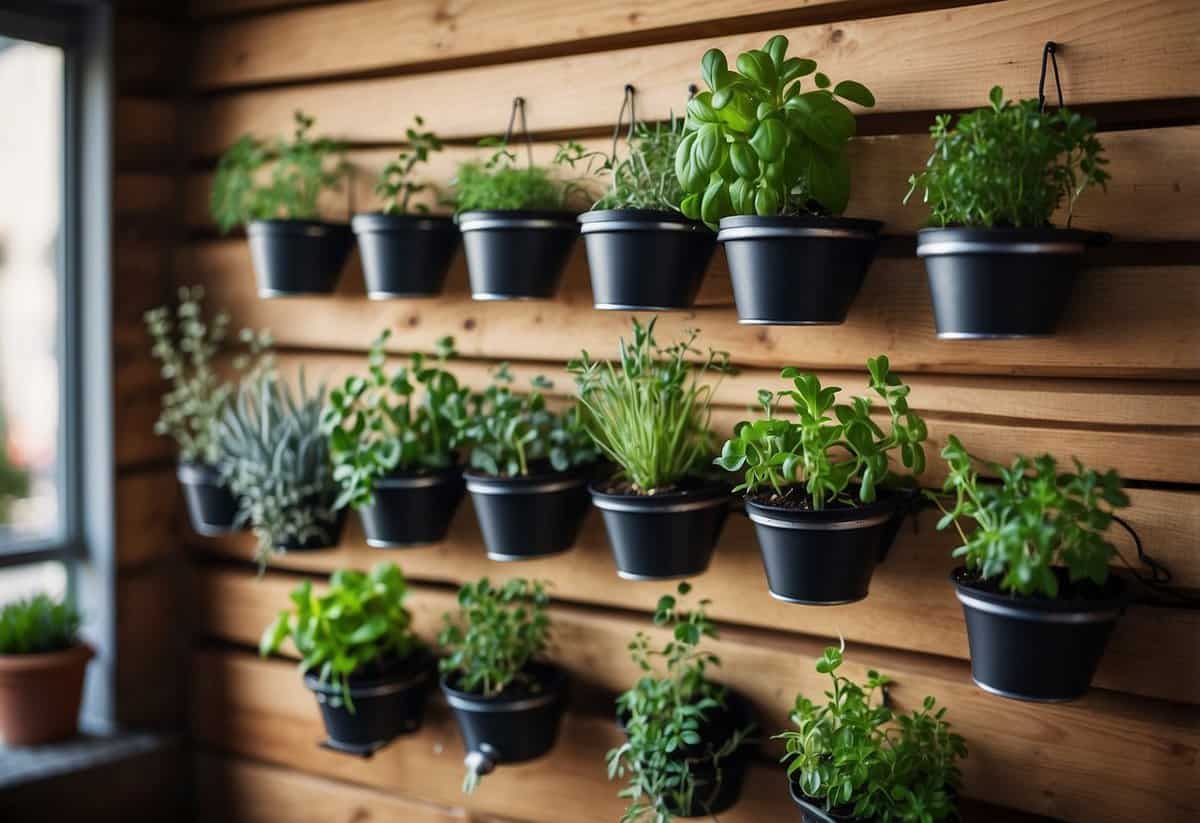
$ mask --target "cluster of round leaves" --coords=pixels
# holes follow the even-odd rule
[[[956,761],[967,755],[964,739],[950,731],[950,725],[944,718],[945,708],[937,708],[934,697],[925,697],[921,709],[906,715],[895,715],[887,706],[875,704],[876,693],[884,690],[890,679],[872,670],[861,685],[836,672],[843,664],[842,650],[827,647],[815,670],[831,677],[832,689],[826,693],[827,702],[821,706],[799,695],[791,719],[798,727],[776,736],[785,742],[788,775],[806,796],[829,811],[848,818],[883,823],[918,821],[929,823],[957,818],[954,795],[962,779]]]
[[[331,575],[329,587],[322,593],[315,592],[310,580],[303,581],[290,595],[293,606],[281,612],[263,634],[260,643],[260,654],[264,656],[278,651],[286,638],[290,637],[302,657],[300,672],[316,671],[322,683],[335,682],[340,690],[340,700],[352,714],[354,707],[350,691],[350,678],[383,669],[409,656],[420,645],[412,629],[411,613],[402,605],[407,593],[406,580],[395,563],[380,563],[367,573],[355,570],[338,570]],[[335,696],[331,705],[341,705]]]
[[[35,654],[61,651],[70,648],[78,643],[78,633],[81,623],[81,615],[70,602],[55,600],[43,593],[30,598],[14,601],[0,608],[0,655]]]
[[[711,602],[704,598],[693,610],[677,609],[677,599],[669,595],[660,598],[654,616],[654,624],[670,631],[671,639],[660,648],[652,647],[650,637],[639,631],[628,647],[633,660],[645,674],[630,690],[619,696],[616,704],[627,735],[625,743],[607,753],[609,779],[625,779],[627,784],[618,795],[631,801],[620,821],[626,823],[649,817],[658,823],[668,823],[674,815],[688,815],[707,809],[721,787],[721,763],[743,745],[752,728],[737,729],[724,741],[708,741],[703,738],[704,729],[717,713],[727,711],[726,690],[706,677],[708,667],[721,665],[717,656],[699,647],[705,638],[717,639],[717,630],[705,613]],[[690,594],[691,586],[685,582],[676,589],[680,597]],[[711,777],[697,775],[698,768]]]
[[[839,215],[849,202],[850,170],[845,148],[856,129],[854,116],[842,99],[869,108],[876,102],[868,88],[852,80],[835,84],[811,60],[786,56],[788,39],[776,34],[762,48],[738,55],[735,71],[729,69],[724,53],[712,48],[702,57],[701,72],[707,88],[688,103],[685,135],[676,152],[676,173],[685,193],[680,208],[685,215],[715,227],[721,218],[732,215],[770,216],[801,213]],[[812,88],[805,91],[802,79],[812,75]]]
[[[680,181],[675,172],[675,159],[678,148],[684,137],[683,120],[672,116],[668,123],[656,123],[652,126],[640,122],[635,124],[627,144],[628,151],[625,157],[619,160],[614,156],[605,167],[611,178],[609,190],[593,205],[593,209],[634,209],[678,212],[684,195]]]
[[[485,138],[479,145],[496,147],[494,154],[484,162],[471,161],[460,165],[452,182],[457,213],[480,210],[514,211],[519,210],[571,210],[586,209],[594,199],[588,187],[588,178],[592,168],[592,161],[602,156],[573,141],[560,145],[550,166],[534,165],[531,152],[525,167],[517,166],[517,157],[505,141],[495,138]],[[571,175],[566,170],[578,170],[579,174]]]
[[[443,365],[454,356],[453,337],[438,339],[436,359],[431,364],[422,353],[412,353],[408,366],[399,366],[389,374],[385,370],[387,356],[384,349],[391,330],[384,330],[370,345],[367,375],[348,376],[341,387],[332,390],[320,424],[329,438],[329,448],[340,493],[334,505],[338,510],[348,505],[358,507],[373,504],[374,481],[394,472],[447,468],[455,463],[454,445],[457,436],[449,411],[452,404],[460,408],[467,391]]]
[[[657,317],[644,327],[634,318],[632,344],[620,339],[618,364],[592,361],[586,350],[567,367],[576,377],[584,426],[599,449],[620,468],[621,476],[642,493],[651,494],[669,489],[702,466],[713,454],[713,440],[710,425],[712,396],[717,385],[702,382],[710,373],[723,374],[730,370],[728,353],[709,351],[707,358],[696,365],[687,358],[701,353],[692,346],[699,332],[689,329],[685,338],[666,348],[659,348],[653,335]]]
[[[780,376],[793,380],[794,389],[776,393],[760,389],[758,398],[766,416],[761,420],[739,422],[731,439],[726,442],[715,464],[729,471],[744,472],[743,481],[734,489],[754,495],[769,489],[779,496],[802,484],[814,510],[822,510],[830,500],[854,504],[845,492],[852,483],[857,485],[857,502],[870,503],[876,499],[877,489],[891,478],[890,453],[899,450],[902,465],[914,475],[924,471],[927,428],[922,418],[907,405],[910,388],[891,372],[888,357],[882,355],[868,360],[869,387],[884,404],[891,420],[886,432],[872,418],[870,400],[855,396],[849,404],[835,404],[840,387],[823,387],[817,376],[791,367],[783,369]],[[784,398],[792,400],[796,420],[775,417],[776,404]]]
[[[417,114],[414,119],[414,126],[405,130],[408,146],[386,165],[375,187],[375,193],[384,201],[384,214],[407,214],[410,210],[411,199],[415,195],[434,188],[432,184],[415,182],[412,178],[417,167],[428,162],[429,155],[443,150],[443,141],[433,131],[418,131],[424,124],[423,118]],[[419,213],[429,213],[428,204],[421,203],[414,206],[414,210]]]
[[[990,106],[963,115],[952,125],[951,115],[939,115],[931,129],[934,147],[923,172],[911,176],[906,203],[917,189],[923,189],[923,201],[931,208],[930,225],[980,227],[1042,227],[1049,224],[1054,213],[1066,202],[1069,226],[1076,199],[1090,186],[1105,188],[1109,176],[1093,120],[1064,108],[1043,112],[1037,100],[1006,101],[999,85],[989,92]]]
[[[955,524],[964,543],[953,552],[985,580],[997,578],[1000,589],[1025,595],[1040,594],[1053,598],[1059,595],[1060,583],[1054,567],[1066,567],[1070,582],[1087,581],[1100,586],[1108,580],[1110,561],[1118,552],[1102,535],[1114,520],[1112,510],[1130,505],[1115,469],[1101,474],[1075,461],[1075,473],[1059,473],[1055,459],[1050,454],[1031,459],[1018,454],[1009,466],[983,462],[969,454],[958,439],[951,435],[941,454],[950,468],[943,490],[954,495],[954,504],[937,524],[940,530]],[[981,483],[976,465],[983,464],[1001,480],[999,484]],[[969,535],[958,522],[966,517],[976,525]]]

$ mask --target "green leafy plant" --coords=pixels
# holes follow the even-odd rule
[[[224,453],[217,426],[235,387],[215,371],[213,361],[225,346],[229,317],[220,311],[207,321],[203,311],[204,290],[199,286],[180,288],[173,319],[169,306],[161,306],[146,312],[144,319],[153,343],[152,355],[161,362],[161,375],[172,386],[162,399],[162,410],[154,428],[156,434],[169,436],[177,442],[180,460],[217,467]],[[244,329],[239,338],[247,350],[233,359],[233,371],[251,380],[273,369],[272,340],[269,332]]]
[[[721,218],[732,215],[774,216],[784,214],[838,215],[845,210],[850,194],[850,169],[846,148],[856,130],[855,117],[842,99],[869,108],[876,102],[868,88],[852,80],[833,84],[813,60],[786,56],[788,39],[776,34],[762,48],[738,55],[735,71],[729,69],[724,53],[712,48],[702,58],[701,73],[708,90],[697,94],[688,104],[684,136],[675,154],[676,172],[685,194],[680,207],[685,215],[715,227]],[[811,75],[813,87],[805,91],[801,79]]]
[[[730,371],[729,353],[710,350],[706,358],[695,364],[686,358],[701,353],[692,346],[699,332],[689,329],[683,339],[666,348],[659,348],[653,335],[657,317],[644,327],[634,318],[632,344],[620,339],[618,364],[593,361],[586,350],[567,367],[575,375],[584,426],[599,449],[620,467],[620,477],[630,482],[637,493],[650,494],[668,491],[711,459],[714,445],[710,427],[712,397],[721,376]],[[716,382],[703,382],[713,374],[719,375]]]
[[[831,500],[854,506],[855,502],[846,492],[853,482],[857,485],[857,502],[874,502],[878,486],[897,480],[890,466],[890,453],[899,449],[902,465],[915,476],[924,470],[927,429],[922,417],[908,407],[909,388],[891,371],[887,356],[868,359],[869,387],[886,408],[891,422],[886,433],[871,417],[871,402],[865,397],[854,397],[849,404],[835,404],[840,387],[823,387],[817,376],[791,367],[783,369],[780,376],[793,381],[794,389],[775,392],[760,389],[758,396],[765,418],[736,424],[733,437],[725,443],[716,464],[728,471],[744,471],[744,480],[734,489],[753,495],[769,490],[781,499],[802,485],[812,509],[822,511]],[[796,421],[775,417],[777,402],[784,399],[792,400]]]
[[[460,403],[467,392],[443,366],[454,354],[453,339],[447,336],[437,341],[437,356],[432,362],[419,352],[411,354],[408,366],[399,366],[389,374],[385,370],[387,356],[384,348],[391,332],[385,329],[370,346],[367,375],[348,376],[340,388],[332,390],[320,424],[329,438],[330,455],[341,492],[334,504],[335,508],[372,505],[374,482],[392,472],[447,468],[455,463],[454,441],[456,437],[449,410],[453,397]]]
[[[0,655],[36,654],[60,651],[73,647],[79,642],[78,633],[81,623],[81,615],[70,602],[56,600],[45,594],[40,594],[9,603],[0,608]]]
[[[323,190],[337,190],[348,169],[342,144],[327,138],[312,138],[309,133],[316,120],[296,110],[294,131],[291,140],[281,137],[268,144],[248,134],[241,137],[219,160],[210,201],[210,210],[223,233],[252,221],[277,218],[290,219],[314,219],[319,215],[318,198]]]
[[[494,476],[526,476],[538,462],[547,461],[555,471],[566,471],[572,467],[595,462],[599,456],[582,422],[578,406],[573,406],[559,413],[547,409],[543,391],[554,387],[550,381],[539,375],[533,379],[531,392],[519,393],[512,391],[513,377],[507,363],[502,363],[493,374],[493,382],[484,392],[472,394],[464,403],[460,395],[452,396],[447,404],[447,410],[456,432],[455,443],[469,449],[468,465],[472,468]]]
[[[13,457],[10,450],[3,413],[0,411],[0,526],[9,523],[11,519],[11,508],[14,501],[28,496],[30,484],[29,470]]]
[[[952,115],[939,115],[930,130],[935,145],[923,171],[910,177],[906,203],[918,189],[923,189],[923,200],[931,208],[931,226],[1007,227],[1040,227],[1049,225],[1052,216],[1066,200],[1069,227],[1077,198],[1090,186],[1105,188],[1110,176],[1103,168],[1108,163],[1096,134],[1096,121],[1062,107],[1050,112],[1042,111],[1037,100],[1005,101],[1002,88],[996,85],[989,93],[990,106],[960,116],[952,126]]]
[[[402,151],[384,169],[374,191],[384,200],[384,214],[408,214],[412,196],[431,189],[436,192],[436,187],[428,183],[417,183],[412,178],[417,167],[427,162],[430,154],[443,151],[443,142],[433,131],[418,131],[424,124],[423,118],[418,115],[414,117],[415,127],[409,127],[406,131],[408,148]],[[414,208],[419,213],[429,213],[429,207],[425,204],[416,204]]]
[[[1060,595],[1060,583],[1054,567],[1066,567],[1070,582],[1088,581],[1102,586],[1109,577],[1109,562],[1118,552],[1102,535],[1113,521],[1113,509],[1129,506],[1128,496],[1122,491],[1120,477],[1114,469],[1101,474],[1075,461],[1075,473],[1059,473],[1056,460],[1048,454],[1033,458],[1018,455],[1008,467],[974,458],[952,434],[941,453],[950,468],[943,490],[954,495],[954,505],[938,523],[939,530],[954,525],[964,543],[952,553],[986,581],[996,578],[1000,589],[1025,595],[1041,594],[1053,598]],[[976,466],[982,464],[1001,479],[999,484],[981,483]],[[965,517],[974,521],[976,527],[969,535],[960,524]]]
[[[282,543],[331,539],[330,527],[335,521],[333,505],[338,493],[330,459],[328,438],[321,429],[324,387],[309,395],[302,372],[297,396],[290,387],[271,375],[244,383],[221,419],[220,432],[226,455],[221,472],[238,501],[238,524],[251,526],[257,539],[256,559],[263,570],[270,552],[282,550]]]
[[[380,563],[368,573],[355,570],[338,570],[331,575],[328,588],[322,593],[315,592],[311,581],[303,581],[290,595],[293,606],[281,611],[262,636],[259,649],[262,657],[277,652],[289,636],[302,658],[300,669],[302,674],[315,670],[321,683],[335,682],[340,691],[340,700],[352,714],[354,707],[350,691],[350,677],[378,672],[412,654],[421,645],[412,628],[411,613],[402,605],[407,593],[407,584],[399,567],[393,563]],[[340,705],[336,696],[330,703],[335,707]]]
[[[672,116],[667,123],[656,123],[652,126],[639,122],[634,125],[628,144],[626,156],[618,161],[614,155],[604,169],[610,174],[609,190],[593,205],[593,209],[637,209],[679,212],[684,193],[675,170],[675,155],[684,136],[683,119]]]
[[[461,164],[452,183],[458,213],[477,210],[573,210],[587,208],[593,201],[589,179],[594,170],[594,161],[603,156],[573,141],[560,145],[551,166],[533,165],[531,153],[526,167],[517,166],[517,156],[502,139],[486,138],[479,145],[495,147],[496,151],[484,162],[473,161]],[[570,174],[565,170],[575,170],[577,174]]]
[[[667,594],[658,600],[653,623],[671,632],[671,639],[660,648],[651,645],[651,638],[640,630],[628,647],[633,660],[645,674],[631,689],[618,697],[617,704],[628,737],[625,743],[607,753],[609,780],[624,779],[628,784],[618,795],[631,801],[621,823],[651,818],[657,823],[669,823],[673,816],[698,808],[707,809],[721,785],[721,763],[742,746],[753,727],[738,728],[727,740],[714,743],[703,739],[704,725],[718,713],[728,710],[726,689],[707,678],[708,668],[721,665],[717,656],[700,647],[705,638],[716,639],[719,633],[706,614],[710,601],[705,598],[692,610],[680,609],[676,597]],[[676,588],[680,598],[689,595],[692,586],[684,581]],[[696,768],[712,769],[714,778],[700,780]]]
[[[775,736],[785,742],[788,777],[814,802],[831,811],[874,823],[930,823],[957,818],[954,797],[962,779],[956,762],[968,754],[962,737],[950,731],[950,725],[944,718],[945,708],[937,708],[935,698],[926,696],[919,711],[896,715],[885,705],[876,704],[876,693],[884,691],[890,679],[872,670],[861,685],[836,672],[843,664],[843,651],[830,646],[816,664],[816,671],[829,675],[833,688],[825,693],[828,702],[820,706],[798,695],[791,721],[798,727]]]

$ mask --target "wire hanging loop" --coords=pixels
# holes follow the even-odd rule
[[[626,84],[624,88],[624,94],[622,102],[614,129],[610,156],[612,164],[616,164],[617,146],[627,109],[629,114],[629,121],[626,136],[626,142],[629,143],[633,137],[636,120],[635,98],[636,90],[632,84]]]
[[[1038,91],[1039,110],[1044,112],[1046,99],[1045,86],[1048,64],[1052,66],[1057,94],[1059,108],[1064,107],[1064,100],[1056,54],[1059,45],[1053,41],[1046,41],[1043,51]]]
[[[508,146],[513,135],[514,126],[517,122],[519,114],[519,126],[526,143],[529,167],[533,167],[533,141],[527,126],[525,107],[525,98],[518,96],[513,98],[509,121],[504,136],[504,145]]]

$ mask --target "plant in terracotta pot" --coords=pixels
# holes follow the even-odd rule
[[[1130,505],[1115,470],[1100,473],[1075,462],[1075,472],[1060,472],[1056,460],[1048,454],[1033,458],[1018,455],[1008,467],[975,459],[955,436],[950,436],[942,454],[950,469],[943,489],[954,498],[938,528],[956,527],[963,542],[953,553],[965,561],[951,576],[965,613],[974,682],[986,691],[1006,697],[1038,701],[1074,700],[1087,691],[1110,635],[1129,598],[1124,581],[1110,573],[1109,564],[1118,551],[1103,535],[1114,519],[1113,510]],[[978,470],[982,465],[1001,482],[981,482]],[[973,528],[963,528],[963,520],[972,521]]]
[[[548,645],[552,623],[545,610],[550,600],[542,582],[515,579],[495,586],[486,578],[462,586],[458,594],[459,611],[456,615],[446,614],[439,642],[448,654],[440,661],[441,688],[455,716],[467,753],[463,791],[471,793],[481,779],[499,764],[523,762],[542,756],[554,746],[565,703],[567,682],[566,671],[542,659]]]
[[[893,453],[899,454],[901,464],[915,476],[925,469],[924,443],[927,433],[925,422],[908,404],[909,387],[891,372],[887,356],[868,359],[868,387],[889,416],[886,430],[873,419],[870,399],[855,396],[848,404],[835,403],[841,388],[822,386],[817,375],[786,367],[780,376],[793,381],[793,389],[778,392],[758,391],[764,418],[738,423],[716,463],[727,470],[743,472],[743,482],[734,489],[746,493],[746,512],[755,525],[771,594],[782,601],[813,605],[832,605],[853,602],[866,597],[875,565],[890,546],[905,515],[916,506],[912,477],[901,477],[892,465]],[[776,416],[777,406],[784,399],[792,402],[795,420]]]
[[[220,435],[226,455],[221,472],[238,501],[237,524],[251,527],[256,538],[255,558],[263,570],[271,552],[331,548],[337,545],[346,515],[333,507],[340,491],[329,455],[329,439],[321,427],[324,387],[310,394],[301,373],[298,394],[272,374],[242,384],[235,399],[225,411],[220,424]]]
[[[493,383],[484,392],[473,394],[463,403],[461,396],[452,397],[447,408],[457,432],[456,443],[467,451],[466,486],[471,495],[490,559],[503,561],[522,560],[559,553],[573,546],[589,507],[587,485],[595,471],[598,453],[582,424],[577,406],[555,412],[547,407],[543,391],[553,387],[542,375],[534,378],[530,392],[520,393],[513,391],[513,377],[507,364],[501,364],[493,374]]]
[[[832,684],[821,705],[799,694],[791,718],[796,727],[776,736],[784,742],[790,792],[807,823],[832,823],[839,821],[886,823],[958,820],[956,800],[961,778],[957,761],[968,755],[962,737],[950,731],[944,708],[938,708],[934,697],[925,696],[921,708],[904,715],[893,712],[885,698],[889,678],[872,670],[861,685],[837,671],[843,664],[843,651],[830,646],[816,663],[817,672],[828,675]]]
[[[342,145],[328,138],[314,138],[309,134],[316,121],[297,110],[293,134],[268,143],[244,134],[219,160],[210,201],[210,210],[222,232],[245,225],[261,297],[271,297],[304,294],[327,294],[333,292],[354,240],[348,224],[321,220],[319,199],[322,192],[339,189],[347,170]]]
[[[341,489],[334,506],[338,510],[351,506],[359,511],[368,545],[381,548],[442,541],[464,493],[462,470],[453,447],[456,434],[448,409],[456,396],[459,403],[467,392],[444,366],[454,354],[452,337],[439,339],[435,359],[413,352],[407,365],[386,373],[387,356],[384,348],[391,332],[385,329],[371,345],[366,375],[352,375],[330,393],[321,424],[328,437],[334,477]]]
[[[35,745],[68,738],[76,733],[86,666],[95,652],[79,638],[80,615],[69,602],[61,602],[41,594],[28,599],[14,601],[0,608],[0,743],[9,746]]]
[[[958,117],[939,115],[930,131],[935,146],[923,171],[912,176],[906,202],[919,189],[931,211],[928,228],[919,231],[917,253],[925,259],[938,337],[945,339],[1006,338],[1051,335],[1061,317],[1082,264],[1086,246],[1103,240],[1103,236],[1070,227],[1076,199],[1090,187],[1105,188],[1109,178],[1094,120],[1064,108],[1044,112],[1037,100],[1007,101],[998,85],[989,92],[989,106]],[[1053,226],[1052,218],[1065,206],[1066,229]]]
[[[699,574],[706,571],[729,509],[730,488],[723,478],[709,476],[715,445],[710,426],[712,396],[721,376],[730,370],[728,353],[711,351],[699,363],[688,359],[700,353],[693,346],[698,333],[694,330],[669,347],[660,348],[653,335],[657,317],[644,327],[634,318],[632,342],[620,341],[618,363],[593,361],[586,351],[567,367],[576,377],[583,425],[601,452],[618,467],[615,475],[590,487],[593,502],[602,512],[619,575],[632,580],[669,579]]]
[[[473,299],[480,300],[547,299],[555,295],[567,259],[578,233],[577,214],[593,202],[586,179],[595,155],[574,141],[560,146],[550,166],[534,165],[531,147],[523,166],[505,140],[484,140],[482,145],[496,147],[491,157],[483,162],[473,161],[460,165],[452,184],[457,205],[456,219],[462,235]]]
[[[620,796],[631,802],[621,820],[625,823],[646,819],[667,823],[674,817],[714,816],[732,807],[738,799],[752,748],[747,739],[754,727],[749,707],[741,697],[707,677],[711,668],[719,665],[718,657],[700,646],[707,639],[717,639],[717,630],[705,613],[710,601],[702,600],[691,610],[680,609],[676,598],[666,594],[657,604],[653,623],[671,632],[670,640],[660,648],[651,645],[651,638],[639,631],[629,647],[635,664],[647,674],[617,699],[618,719],[628,740],[607,754],[609,778],[628,781]],[[677,589],[680,597],[690,594],[690,585],[682,582]]]
[[[813,60],[787,56],[788,39],[777,34],[760,49],[739,54],[734,72],[720,50],[710,48],[701,61],[701,74],[707,87],[687,104],[686,135],[676,151],[676,172],[685,194],[680,206],[684,215],[720,229],[716,238],[725,246],[740,322],[754,324],[834,324],[843,322],[879,246],[880,222],[839,217],[849,203],[851,172],[847,149],[857,125],[847,102],[870,109],[875,98],[862,84],[847,80],[833,84]]]
[[[669,122],[650,125],[635,121],[631,124],[625,157],[618,159],[614,140],[614,154],[606,167],[610,177],[609,190],[579,219],[588,257],[595,307],[599,309],[638,309],[661,310],[687,309],[692,307],[716,245],[716,235],[700,221],[685,216],[678,210],[684,194],[675,171],[675,155],[684,136],[682,120],[672,117]]]
[[[408,590],[402,571],[394,563],[381,563],[368,573],[345,569],[332,573],[327,589],[318,593],[308,579],[295,588],[290,597],[293,605],[280,612],[261,638],[260,655],[276,653],[289,638],[301,657],[300,669],[304,682],[317,698],[331,746],[354,753],[369,754],[399,735],[413,732],[421,726],[426,696],[434,674],[436,660],[413,633],[411,613],[403,606]]]
[[[357,238],[363,264],[367,295],[371,299],[405,298],[435,296],[441,293],[449,266],[459,243],[459,230],[450,216],[432,214],[427,203],[414,201],[414,197],[426,192],[437,194],[436,186],[428,182],[417,182],[416,175],[419,168],[428,162],[430,155],[443,151],[443,143],[434,132],[423,130],[424,120],[418,115],[406,132],[406,146],[383,170],[374,192],[383,200],[382,211],[357,214],[352,218],[352,227]]]
[[[198,286],[180,288],[174,313],[168,305],[155,308],[145,314],[146,325],[152,340],[152,355],[161,362],[161,374],[171,387],[162,397],[162,409],[155,425],[155,433],[171,437],[178,444],[178,473],[193,528],[202,535],[221,535],[235,530],[237,503],[219,471],[225,454],[218,426],[235,386],[215,371],[213,360],[225,348],[229,316],[222,311],[206,319],[203,308],[204,291]],[[232,360],[233,371],[244,379],[253,380],[272,369],[271,340],[269,332],[255,332],[243,329],[240,339],[247,349]]]

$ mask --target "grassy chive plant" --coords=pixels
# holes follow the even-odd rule
[[[56,600],[45,594],[38,594],[30,598],[17,600],[0,607],[0,655],[40,654],[67,650],[79,642],[78,634],[81,623],[81,615],[70,602]]]

